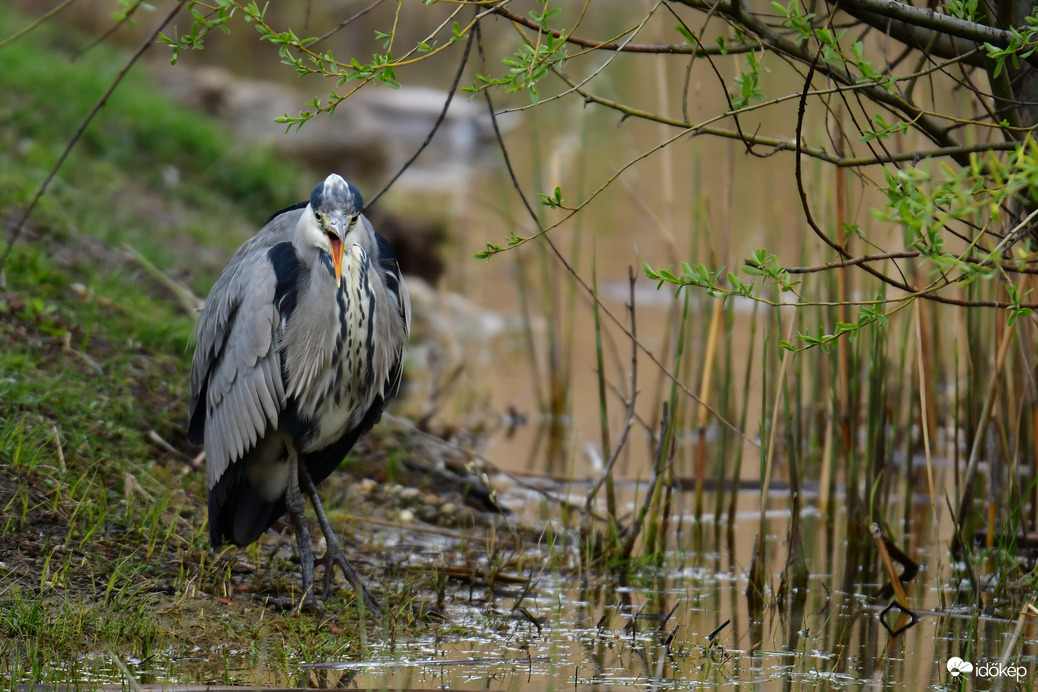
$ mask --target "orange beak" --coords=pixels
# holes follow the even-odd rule
[[[328,234],[331,250],[331,254],[333,262],[337,287],[340,285],[341,279],[342,264],[344,248],[342,241],[334,234]]]

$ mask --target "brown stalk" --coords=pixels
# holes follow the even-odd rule
[[[1033,436],[1037,439],[1032,439],[1034,458],[1034,465],[1035,477],[1038,477],[1038,401],[1032,400],[1031,407],[1031,420],[1032,424],[1031,428]],[[1032,526],[1038,525],[1038,485],[1036,485],[1032,495]]]
[[[883,563],[889,577],[891,586],[900,606],[906,610],[910,610],[910,607],[907,596],[902,586],[900,577],[897,572],[887,548],[887,546],[878,524],[874,522],[870,525],[869,530]]]
[[[702,374],[700,382],[700,398],[705,402],[710,400],[711,389],[713,381],[712,376],[722,321],[723,303],[719,301],[713,301],[713,309],[704,356]],[[705,408],[699,407],[697,414],[697,442],[694,466],[695,490],[695,516],[701,519],[703,507],[703,481],[705,474],[706,429],[708,412]]]
[[[1006,329],[1002,335],[996,358],[995,366],[989,381],[988,390],[976,431],[960,493],[955,510],[955,521],[956,531],[951,548],[953,554],[958,554],[961,549],[961,537],[969,507],[972,500],[973,486],[980,459],[980,453],[986,437],[986,432],[991,419],[998,393],[1001,375],[1009,349],[1015,333],[1015,325]]]
[[[841,458],[846,458],[851,452],[851,413],[850,402],[851,398],[848,355],[849,344],[844,344],[837,349],[838,405],[837,412],[841,435]],[[838,232],[838,244],[841,248],[846,247],[846,233],[844,223],[847,217],[845,181],[843,169],[837,168],[835,173],[836,185],[836,216]],[[847,304],[849,293],[849,272],[843,269],[838,272],[838,320],[842,323],[849,322],[849,308]],[[836,140],[836,150],[841,156],[845,140],[840,110],[836,118],[837,135]],[[835,459],[826,457],[824,461],[828,470],[835,463]],[[828,482],[822,492],[828,497]],[[831,469],[827,475],[831,478]]]
[[[1035,616],[1038,612],[1031,601],[1022,607],[1019,612],[1015,627],[1011,636],[1006,642],[1001,656],[999,660],[1002,666],[1008,666],[1013,651],[1019,642],[1024,627],[1025,621],[1028,615]],[[1001,682],[1001,678],[997,678],[997,682]],[[998,689],[1001,689],[1000,684]]]

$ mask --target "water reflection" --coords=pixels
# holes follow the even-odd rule
[[[763,539],[767,566],[763,599],[747,599],[747,570],[738,563],[751,555],[755,518],[743,517],[736,528],[737,554],[724,567],[721,552],[727,549],[710,529],[697,533],[702,549],[674,546],[661,570],[649,566],[631,571],[631,583],[625,588],[598,575],[584,574],[544,548],[526,552],[546,565],[543,572],[530,574],[535,586],[527,593],[449,590],[445,606],[452,632],[469,631],[458,640],[443,633],[396,644],[396,650],[375,652],[371,661],[325,662],[315,669],[349,671],[351,684],[378,689],[442,686],[451,689],[555,690],[571,688],[597,690],[637,687],[649,689],[738,688],[797,690],[863,688],[916,690],[953,683],[944,663],[954,655],[980,662],[996,658],[1014,623],[998,618],[961,617],[939,608],[937,584],[909,584],[912,603],[922,620],[893,637],[878,619],[886,601],[875,599],[881,583],[853,583],[850,591],[843,590],[844,574],[830,572],[810,575],[805,589],[791,589],[780,599],[780,574],[786,552],[790,525],[788,509],[770,513],[769,532]],[[805,550],[812,552],[812,564],[823,564],[830,527],[848,525],[842,512],[828,522],[809,512],[802,518]],[[1029,668],[1023,682],[1033,685],[1034,640],[1029,640],[1019,664]]]

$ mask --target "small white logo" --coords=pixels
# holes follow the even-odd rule
[[[1020,682],[1028,675],[1026,667],[1017,665],[1007,665],[998,660],[994,661],[983,660],[975,665],[958,657],[952,657],[946,663],[946,667],[953,679],[971,673],[980,678],[990,678],[1011,677]]]
[[[952,677],[957,677],[966,673],[972,673],[974,669],[973,664],[958,657],[952,657],[947,661],[946,666]]]

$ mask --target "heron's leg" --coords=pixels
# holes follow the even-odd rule
[[[300,557],[303,587],[303,596],[299,604],[299,609],[320,610],[317,606],[314,594],[315,589],[314,578],[314,558],[312,546],[308,530],[305,521],[305,502],[300,492],[298,471],[299,465],[297,455],[293,451],[289,456],[289,470],[288,485],[285,495],[285,503],[295,529],[297,548]]]
[[[326,539],[326,552],[320,561],[324,563],[324,590],[322,598],[326,600],[330,594],[335,564],[341,568],[346,578],[358,594],[362,596],[368,608],[377,614],[381,612],[381,607],[379,601],[364,585],[359,575],[346,558],[335,532],[327,518],[315,486],[306,467],[302,464],[299,475],[305,491],[310,498]]]

